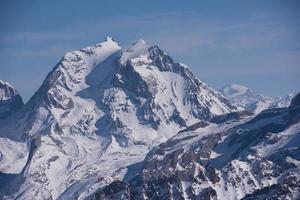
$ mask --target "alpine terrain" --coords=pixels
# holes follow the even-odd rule
[[[271,199],[299,199],[300,195],[300,106],[300,93],[292,101],[288,108],[277,108],[265,110],[253,118],[249,112],[238,112],[214,117],[208,122],[199,122],[180,132],[174,137],[152,149],[147,155],[136,175],[128,181],[116,181],[97,191],[93,194],[92,199],[242,199],[246,200]]]
[[[198,79],[186,65],[176,62],[158,46],[150,45],[142,39],[124,48],[108,36],[102,43],[66,53],[47,76],[42,85],[25,105],[15,89],[6,82],[0,81],[0,199],[109,199],[175,199],[263,199],[267,198],[298,199],[300,192],[300,99],[299,94],[281,108],[271,108],[260,112],[255,109],[248,110],[250,104],[237,100],[232,100],[231,96],[241,98],[228,88],[218,92]],[[248,89],[240,94],[252,96],[251,91]]]
[[[3,179],[7,180],[0,192],[4,199],[56,199],[65,193],[83,198],[94,190],[116,179],[122,179],[127,172],[127,166],[137,162],[142,161],[147,152],[153,147],[173,136],[180,130],[201,120],[208,120],[217,115],[228,113],[237,110],[222,95],[197,79],[187,66],[176,62],[157,46],[148,45],[145,41],[140,40],[123,50],[112,38],[108,37],[104,42],[85,48],[67,53],[48,75],[40,88],[29,101],[12,117],[1,122],[1,169]]]
[[[265,96],[267,95],[259,94],[255,93],[254,91],[245,86],[236,84],[231,84],[221,89],[220,92],[234,105],[235,105],[241,109],[246,109],[251,111],[257,114],[263,110],[268,109],[266,108],[287,107],[290,103],[291,99],[296,95],[296,93],[292,93],[284,97],[276,97],[276,98]]]

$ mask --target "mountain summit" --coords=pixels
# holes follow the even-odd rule
[[[80,193],[81,198],[85,197],[95,189],[116,179],[122,179],[129,176],[127,172],[130,165],[142,161],[147,152],[154,146],[165,141],[187,127],[202,120],[209,120],[217,115],[225,114],[238,110],[218,92],[196,78],[187,66],[176,62],[156,45],[150,45],[141,39],[123,50],[112,38],[107,37],[104,42],[88,47],[66,53],[54,68],[48,75],[40,88],[23,108],[14,115],[14,119],[0,128],[0,136],[6,137],[0,150],[3,160],[10,158],[10,169],[4,164],[0,169],[2,173],[16,173],[1,190],[1,194],[10,199],[31,199],[34,195],[35,199],[55,199],[61,196],[68,197]],[[19,147],[22,156],[9,156],[9,145]]]
[[[0,119],[4,119],[11,115],[13,113],[20,109],[23,105],[23,101],[21,97],[17,91],[12,85],[7,82],[0,80]]]

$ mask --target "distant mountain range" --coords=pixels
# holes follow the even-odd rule
[[[235,105],[241,109],[246,109],[251,111],[257,114],[263,110],[270,108],[282,107],[286,107],[289,106],[291,100],[296,94],[297,93],[292,93],[284,97],[278,97],[274,98],[266,96],[267,95],[259,94],[255,93],[254,91],[245,86],[236,84],[231,84],[221,89],[220,92],[234,105]]]
[[[47,76],[40,88],[25,105],[15,88],[6,82],[0,80],[0,199],[236,199],[263,199],[264,195],[295,199],[299,197],[300,140],[299,136],[300,128],[300,101],[298,95],[291,100],[292,96],[280,99],[271,98],[256,94],[244,86],[230,85],[218,92],[198,79],[186,65],[176,62],[165,52],[156,45],[149,45],[144,40],[140,40],[123,49],[111,37],[107,37],[104,42],[88,47],[66,53]]]

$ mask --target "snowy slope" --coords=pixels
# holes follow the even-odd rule
[[[8,174],[16,174],[21,172],[27,161],[28,155],[29,152],[25,143],[16,142],[11,140],[7,138],[0,138],[0,172]]]
[[[210,122],[198,123],[196,127],[182,131],[167,141],[152,149],[147,155],[136,176],[126,181],[116,181],[105,187],[96,191],[90,198],[103,199],[190,199],[299,199],[300,193],[300,92],[292,101],[288,108],[267,109],[254,117],[245,112],[220,116]]]
[[[220,92],[233,104],[237,106],[241,110],[246,109],[251,111],[257,114],[263,110],[268,108],[285,107],[289,106],[289,104],[292,98],[297,93],[292,93],[284,97],[280,97],[276,98],[270,97],[260,94],[255,93],[254,91],[245,86],[236,84],[231,84],[221,89]]]
[[[112,38],[108,37],[104,42],[78,50],[66,53],[61,60],[48,75],[40,88],[25,106],[13,116],[14,120],[0,127],[0,136],[7,138],[11,146],[21,144],[15,149],[19,149],[24,153],[20,156],[16,150],[14,157],[25,158],[20,160],[20,168],[10,170],[15,173],[21,173],[7,183],[5,187],[0,189],[0,195],[5,199],[54,199],[84,198],[100,187],[118,179],[122,179],[128,170],[127,166],[143,160],[145,155],[152,147],[165,141],[182,129],[200,120],[209,120],[217,115],[236,111],[236,107],[231,105],[223,96],[196,78],[190,70],[184,65],[177,63],[157,46],[148,45],[145,41],[140,40],[123,50]],[[10,149],[4,149],[8,154]],[[10,161],[2,165],[7,166]]]

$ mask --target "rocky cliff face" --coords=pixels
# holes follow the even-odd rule
[[[177,63],[157,46],[148,45],[145,41],[140,40],[123,50],[113,39],[108,37],[104,42],[78,50],[67,53],[48,75],[43,84],[26,105],[13,116],[14,120],[0,128],[0,135],[5,138],[6,142],[19,149],[23,154],[12,157],[10,168],[5,165],[0,168],[2,173],[15,173],[14,177],[5,180],[7,186],[1,188],[0,195],[5,199],[53,199],[84,198],[98,188],[111,182],[116,179],[123,179],[127,171],[127,166],[142,161],[149,149],[165,141],[181,130],[201,120],[209,120],[217,115],[228,113],[237,110],[223,96],[196,78],[186,65]],[[3,158],[9,158],[9,152],[5,144],[0,150]],[[18,161],[18,167],[12,165]]]
[[[286,199],[298,199],[300,194],[299,180],[300,155],[300,93],[293,98],[289,107],[266,110],[253,118],[250,114],[244,112],[217,117],[223,119],[217,123],[215,119],[208,123],[202,123],[195,128],[180,132],[175,136],[151,150],[147,155],[140,170],[128,182],[114,182],[95,193],[90,199],[120,199],[146,199],[271,199],[275,198]]]

